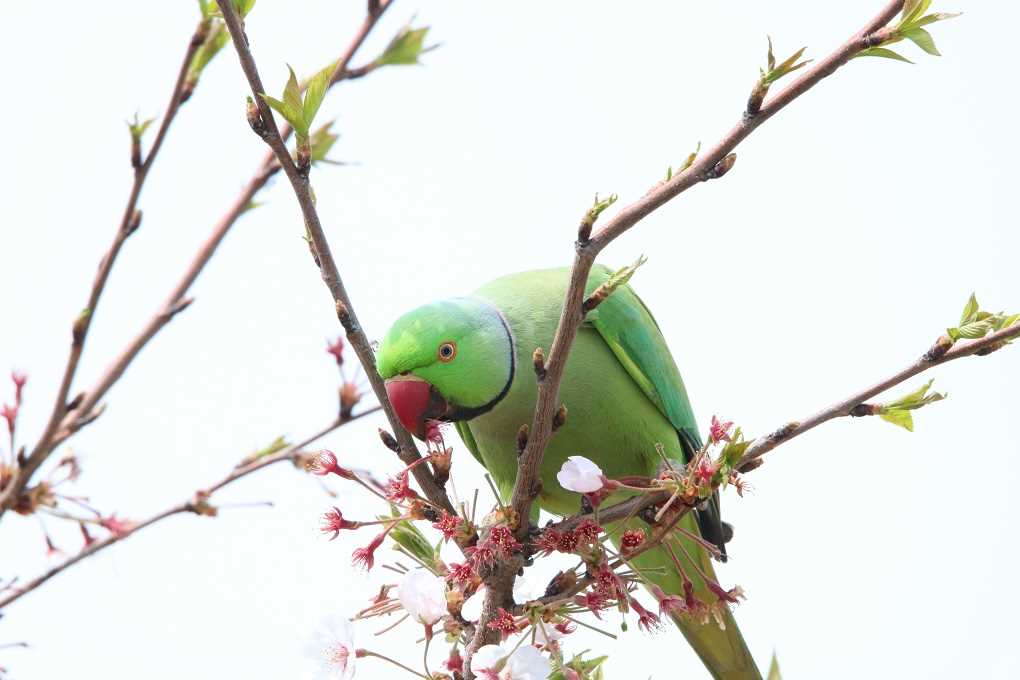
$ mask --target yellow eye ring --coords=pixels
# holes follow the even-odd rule
[[[446,363],[451,361],[456,357],[457,351],[456,343],[452,341],[448,341],[441,344],[438,349],[437,354],[439,361]]]

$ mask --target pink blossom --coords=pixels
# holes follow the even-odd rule
[[[27,375],[17,371],[11,371],[11,379],[15,386],[15,403],[20,405],[22,401],[22,395],[23,389],[27,381]]]
[[[506,640],[510,636],[519,632],[516,622],[512,614],[504,608],[500,607],[495,618],[487,624],[489,628],[500,632],[502,640]]]
[[[335,340],[331,342],[327,340],[327,347],[326,352],[334,357],[338,366],[342,365],[343,361],[344,341],[342,336],[338,336]]]
[[[352,554],[352,565],[362,568],[368,572],[374,565],[374,556],[375,552],[383,542],[389,530],[389,528],[375,537],[369,545],[363,548],[356,549]]]
[[[343,517],[342,513],[338,508],[334,506],[332,511],[328,511],[322,515],[321,519],[320,530],[323,534],[333,533],[329,540],[334,540],[339,534],[341,530],[348,529],[355,529],[359,527],[360,523],[347,520]]]
[[[131,532],[135,526],[135,522],[123,518],[119,518],[114,514],[112,514],[100,520],[100,525],[109,531],[115,536],[122,537]]]
[[[727,421],[723,422],[719,421],[717,417],[713,414],[710,427],[710,440],[712,443],[716,443],[724,441],[730,441],[731,438],[729,432],[730,428],[734,425],[732,421]]]
[[[324,476],[330,474],[335,474],[345,479],[351,480],[355,479],[355,475],[351,471],[339,466],[337,456],[331,451],[324,449],[317,455],[308,466],[308,470],[313,474],[319,476]]]
[[[462,518],[457,515],[452,515],[443,509],[440,519],[433,523],[432,527],[440,531],[443,535],[444,542],[456,536],[464,526],[464,522]]]

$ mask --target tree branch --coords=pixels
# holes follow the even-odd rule
[[[765,436],[755,440],[745,453],[737,467],[742,469],[754,464],[766,453],[780,445],[832,419],[849,416],[855,407],[901,383],[936,366],[965,357],[976,355],[983,356],[1000,348],[1007,342],[1020,336],[1020,323],[992,333],[980,339],[959,341],[947,349],[942,339],[920,358],[897,373],[826,408],[800,421],[792,421]]]
[[[190,304],[187,294],[229,231],[280,168],[271,150],[258,165],[255,172],[227,211],[218,221],[163,304],[146,323],[144,327],[114,359],[91,387],[74,400],[72,409],[66,404],[70,388],[83,347],[72,345],[72,355],[69,360],[49,424],[23,466],[15,472],[10,484],[0,491],[0,517],[17,499],[29,483],[34,473],[56,448],[84,426],[93,421],[101,412],[97,405],[123,374],[135,358],[157,333]],[[390,3],[386,2],[375,14],[367,16],[360,29],[339,58],[329,87],[345,80],[361,78],[376,69],[374,62],[355,68],[349,68],[351,60]],[[197,29],[183,63],[167,113],[164,117],[151,151],[139,169],[147,175],[172,119],[186,98],[184,77],[203,34]],[[122,223],[114,242],[102,261],[88,309],[94,309],[116,255],[127,236]],[[140,188],[136,170],[136,185],[132,192],[125,216],[133,215]],[[91,313],[83,326],[86,333],[91,319]],[[282,132],[285,139],[292,131],[287,127]]]
[[[757,468],[761,463],[760,458],[770,451],[815,427],[836,418],[852,416],[855,408],[870,399],[934,367],[962,358],[972,356],[983,356],[999,349],[1007,342],[1020,337],[1020,323],[978,339],[958,342],[947,350],[941,339],[924,355],[900,371],[865,389],[859,391],[801,421],[790,421],[763,437],[754,440],[735,467],[746,472]],[[623,519],[636,516],[643,510],[660,505],[671,495],[665,491],[657,490],[637,496],[617,504],[600,509],[597,520],[604,523],[611,523]],[[545,528],[565,533],[574,530],[582,521],[597,519],[593,513],[586,513],[564,519]]]
[[[745,113],[736,125],[708,151],[698,156],[689,167],[653,188],[640,199],[622,209],[589,238],[590,221],[583,222],[575,247],[576,251],[568,288],[548,359],[538,377],[538,396],[527,445],[520,457],[511,503],[514,516],[520,518],[519,535],[526,534],[531,507],[539,488],[539,468],[552,433],[552,422],[559,405],[558,394],[570,349],[585,316],[583,305],[588,276],[598,254],[610,243],[655,210],[693,186],[720,177],[731,168],[735,157],[731,155],[736,146],[767,120],[849,61],[857,52],[871,45],[875,33],[887,25],[903,8],[903,0],[888,2],[879,13],[842,45],[768,100],[753,115]],[[490,586],[476,634],[467,650],[469,660],[476,649],[496,638],[488,628],[486,614],[492,615],[511,594],[514,579],[497,573],[492,577],[500,587]],[[509,571],[514,565],[506,565],[500,570]]]
[[[869,44],[869,36],[886,25],[903,8],[902,0],[890,3],[849,40],[764,104],[756,115],[743,117],[714,147],[699,157],[684,171],[654,188],[639,200],[625,207],[589,239],[578,241],[569,287],[543,376],[539,381],[538,400],[527,446],[521,457],[512,500],[513,509],[521,518],[528,517],[541,461],[552,432],[552,420],[558,405],[558,392],[571,346],[584,317],[582,309],[586,282],[595,258],[606,246],[649,214],[691,187],[715,176],[717,167],[737,145],[759,126],[799,96],[831,74]]]
[[[272,151],[290,182],[302,212],[313,255],[325,283],[334,301],[338,318],[365,371],[377,399],[385,412],[400,447],[398,455],[404,463],[410,465],[422,458],[410,435],[402,427],[389,402],[383,381],[376,368],[374,352],[358,319],[333,257],[312,197],[307,171],[297,167],[287,147],[270,108],[262,96],[265,91],[240,20],[230,3],[225,3],[223,14],[243,71],[251,89],[262,127],[260,135]],[[412,471],[424,494],[433,504],[452,513],[453,509],[445,490],[426,466],[417,465]]]
[[[16,499],[34,472],[48,456],[62,419],[70,409],[67,403],[71,388],[95,312],[117,257],[125,241],[140,226],[141,212],[137,210],[137,204],[145,182],[166,137],[168,130],[185,99],[186,80],[193,57],[202,43],[209,28],[209,21],[202,20],[190,38],[165,112],[153,143],[143,162],[136,165],[133,184],[121,219],[111,244],[101,260],[85,307],[73,325],[71,348],[50,416],[43,433],[19,472],[16,468],[9,486],[0,492],[0,517],[8,505]]]
[[[297,462],[305,447],[348,423],[378,411],[377,406],[344,419],[338,419],[319,431],[273,454],[262,457],[245,465],[235,468],[227,475],[210,486],[198,491],[189,499],[176,504],[157,513],[144,520],[132,525],[127,529],[87,545],[79,552],[47,570],[22,586],[10,586],[10,594],[0,597],[0,610],[42,585],[50,579],[81,561],[94,555],[130,536],[167,518],[184,513],[203,515],[215,515],[216,509],[207,502],[215,492],[255,472],[284,461]]]

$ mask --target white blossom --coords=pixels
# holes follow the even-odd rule
[[[604,486],[604,473],[594,462],[582,456],[570,456],[564,463],[557,474],[557,478],[562,488],[579,493],[590,493],[598,491]]]
[[[506,670],[510,672],[506,680],[546,680],[551,673],[552,669],[549,661],[535,646],[525,645],[516,650],[509,658]]]
[[[480,678],[487,680],[546,680],[552,671],[551,664],[535,646],[524,645],[509,654],[504,648],[498,645],[487,645],[478,649],[472,659],[471,670]]]
[[[541,623],[535,626],[535,641],[545,647],[555,643],[559,640],[564,637],[564,633],[559,630],[553,623]]]
[[[412,619],[426,626],[431,626],[440,620],[447,612],[447,608],[445,580],[424,569],[415,569],[405,575],[399,587],[399,601]]]
[[[316,680],[348,680],[355,675],[356,655],[353,624],[345,617],[334,615],[324,619],[314,633],[306,648],[306,654],[317,666]]]
[[[468,621],[477,621],[481,614],[481,610],[485,599],[487,590],[485,586],[481,586],[477,591],[470,596],[463,604],[461,610],[461,614],[464,619]]]

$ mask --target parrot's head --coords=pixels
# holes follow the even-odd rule
[[[377,355],[377,367],[386,384],[387,393],[397,415],[406,429],[419,438],[424,438],[426,422],[430,420],[456,421],[469,419],[488,411],[505,396],[513,379],[515,364],[513,339],[506,321],[497,309],[480,300],[469,298],[454,298],[425,305],[405,314],[394,323],[380,344]]]

